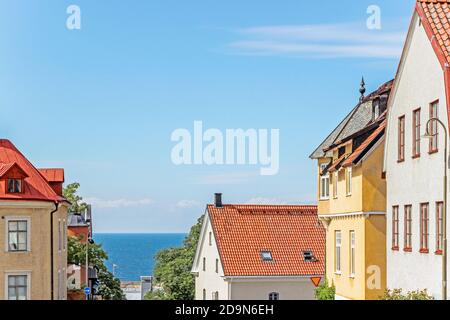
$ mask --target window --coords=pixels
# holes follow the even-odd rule
[[[203,300],[206,300],[206,289],[203,289]]]
[[[378,99],[374,101],[373,108],[373,120],[377,120],[379,118],[380,114],[380,100]]]
[[[28,250],[28,220],[9,220],[8,223],[8,251],[13,252],[22,252]]]
[[[206,259],[204,256],[203,261],[203,271],[206,271]]]
[[[423,253],[428,253],[429,251],[429,245],[428,247],[429,239],[429,204],[427,203],[423,203],[425,204],[421,204],[420,217],[421,243],[420,248],[421,246],[420,252]]]
[[[355,257],[356,251],[355,253],[356,240],[355,235],[355,231],[350,231],[350,277],[354,277],[355,275],[355,264],[356,262]]]
[[[212,232],[209,232],[209,246],[212,246]]]
[[[327,174],[322,174],[328,165],[326,164],[322,164],[320,174],[321,172],[320,183],[320,199],[325,200],[327,200],[329,197],[329,180],[330,180],[328,172]]]
[[[336,198],[338,197],[338,178],[339,176],[337,170],[335,173],[334,171],[333,180],[333,197]]]
[[[61,251],[62,249],[62,224],[60,219],[58,222],[58,250]]]
[[[421,111],[422,110],[418,109],[413,112],[413,158],[421,157],[420,156],[420,152],[421,132],[421,121],[420,119]]]
[[[219,273],[219,259],[216,259],[215,270],[216,273]]]
[[[404,161],[405,149],[405,117],[403,116],[399,118],[398,123],[398,162],[400,162]]]
[[[315,262],[317,261],[314,256],[312,251],[303,251],[302,253],[304,261],[307,262]]]
[[[66,220],[63,220],[63,250],[66,250],[67,244],[67,225]]]
[[[394,206],[392,212],[392,250],[398,250],[399,248],[399,208],[398,206]]]
[[[352,193],[352,168],[347,168],[346,173],[346,192],[347,196],[350,196]]]
[[[412,251],[412,207],[412,205],[405,206],[404,228],[405,234],[404,251],[408,252]]]
[[[272,253],[269,251],[262,251],[261,253],[261,257],[263,261],[273,261]]]
[[[22,180],[20,179],[8,179],[8,193],[22,193]]]
[[[436,203],[436,253],[438,254],[442,254],[443,246],[443,211],[444,207],[443,206],[443,202],[440,202]]]
[[[437,121],[433,121],[430,125],[430,135],[433,137],[430,139],[429,146],[429,153],[433,153],[438,152],[438,125]],[[434,118],[438,118],[438,112],[439,102],[437,101],[431,104],[430,105],[430,119]]]
[[[269,293],[269,300],[272,301],[278,301],[279,299],[279,293],[275,292],[271,292],[273,293]]]
[[[219,292],[217,291],[215,292],[213,292],[212,295],[212,300],[217,300],[215,301],[219,300]]]
[[[28,292],[28,276],[26,275],[8,275],[7,277],[8,289],[8,300],[27,300],[29,299]]]
[[[335,272],[337,273],[341,273],[341,244],[342,246],[341,237],[341,231],[335,231]]]

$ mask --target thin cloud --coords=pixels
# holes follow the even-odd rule
[[[196,184],[205,185],[220,185],[241,184],[246,183],[257,176],[257,173],[251,172],[239,172],[235,173],[213,174],[205,176],[199,178],[196,182]]]
[[[372,58],[397,59],[401,54],[406,32],[403,27],[397,26],[388,30],[369,30],[366,26],[359,23],[343,23],[338,24],[299,25],[283,26],[266,26],[246,28],[237,30],[238,35],[246,38],[229,43],[228,47],[233,54],[254,55],[264,55],[271,56],[280,55],[285,56],[289,55],[316,58]]]
[[[83,200],[87,203],[90,203],[93,207],[102,208],[121,208],[140,207],[149,206],[155,202],[151,199],[147,198],[139,199],[103,199],[92,197],[90,198],[86,198]]]
[[[287,203],[284,201],[276,198],[272,198],[256,197],[258,198],[253,198],[246,202],[246,204],[261,205],[284,205]]]
[[[193,208],[201,206],[201,205],[198,201],[192,200],[180,200],[176,205],[176,207],[182,209]]]

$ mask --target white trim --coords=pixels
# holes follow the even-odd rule
[[[191,274],[198,275],[199,271],[200,255],[201,252],[203,247],[203,243],[205,242],[205,237],[206,231],[209,221],[209,213],[207,209],[207,207],[205,210],[204,217],[200,234],[199,240],[197,246],[194,260],[193,265],[191,270]]]
[[[31,217],[29,216],[5,216],[5,253],[14,254],[27,253],[31,252]],[[27,223],[27,250],[25,251],[10,251],[9,248],[9,231],[8,227],[10,221],[26,221]]]
[[[358,216],[362,216],[366,217],[374,215],[386,215],[386,212],[355,212],[351,213],[345,213],[339,214],[325,215],[327,214],[321,215],[320,214],[319,219],[336,218],[347,217]]]
[[[8,283],[8,277],[11,276],[27,276],[27,300],[31,300],[31,271],[5,271],[4,276],[5,283],[4,287],[5,293],[5,300],[9,300]]]
[[[55,208],[55,204],[54,202],[46,201],[20,201],[14,200],[8,201],[10,200],[2,201],[4,200],[0,201],[0,208],[6,207],[7,208],[22,208],[43,209],[53,209]]]
[[[222,277],[224,280],[230,283],[233,282],[259,282],[263,281],[270,282],[282,282],[301,281],[310,280],[311,277],[324,277],[324,275],[305,275],[303,276],[226,276]]]

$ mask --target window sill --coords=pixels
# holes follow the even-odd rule
[[[400,159],[396,161],[398,162],[396,163],[402,163],[406,161],[404,159]]]
[[[415,155],[414,156],[413,154],[412,159],[417,159],[421,157],[421,155],[419,154]]]
[[[328,201],[331,199],[329,198],[320,198],[319,201]]]
[[[403,251],[406,252],[412,252],[412,248],[404,248]]]
[[[423,254],[428,254],[429,253],[429,249],[423,249],[425,248],[421,249],[420,250],[419,252]]]
[[[336,272],[338,271],[334,272],[335,275],[340,276],[342,275],[342,272]]]
[[[443,251],[442,250],[438,250],[434,253],[437,255],[443,255]]]
[[[431,150],[427,153],[430,155],[438,153],[440,151],[437,149],[435,150]]]
[[[391,247],[392,251],[399,251],[399,247],[392,247],[392,249]]]
[[[352,274],[348,277],[353,280],[355,279],[355,274]]]

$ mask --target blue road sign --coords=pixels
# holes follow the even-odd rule
[[[84,287],[84,291],[85,295],[90,295],[91,291],[90,287],[86,287],[85,289]]]

